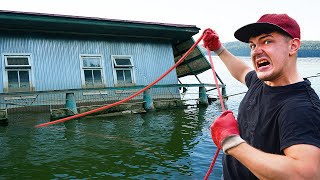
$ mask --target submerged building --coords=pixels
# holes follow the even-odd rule
[[[50,110],[51,114],[56,109],[64,109],[66,104],[72,103],[64,110],[72,114],[82,112],[92,108],[117,101],[122,99],[151,83],[168,69],[175,64],[194,43],[192,36],[198,33],[200,29],[193,25],[171,24],[98,18],[22,12],[0,11],[0,50],[1,56],[0,71],[1,75],[0,82],[0,109],[5,115],[9,110],[30,111]],[[199,49],[195,48],[185,61],[158,83],[148,94],[154,101],[173,102],[180,99],[179,84],[179,77],[198,74],[210,68],[210,65]],[[145,103],[142,94],[131,100],[133,104]],[[130,109],[131,105],[126,104],[122,109]]]

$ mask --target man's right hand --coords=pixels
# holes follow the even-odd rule
[[[214,142],[217,146],[218,148],[222,148],[225,153],[229,149],[238,145],[244,142],[245,142],[240,136],[239,134],[238,125],[232,111],[229,110],[224,112],[215,120],[211,126],[211,132],[212,138]]]

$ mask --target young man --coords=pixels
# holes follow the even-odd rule
[[[210,128],[213,140],[218,147],[222,148],[225,153],[223,160],[223,173],[224,179],[237,179],[241,180],[254,179],[309,179],[320,180],[320,102],[319,98],[312,88],[310,82],[299,75],[297,68],[297,56],[300,45],[300,27],[294,19],[285,14],[265,14],[255,23],[249,24],[237,30],[234,35],[238,40],[248,43],[251,50],[251,57],[254,71],[241,60],[234,56],[221,45],[217,33],[210,29],[204,31],[204,46],[215,52],[224,63],[234,78],[246,85],[249,89],[240,105],[236,121],[231,111],[227,111],[217,118]]]

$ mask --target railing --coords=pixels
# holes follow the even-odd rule
[[[6,112],[11,113],[31,111],[46,112],[52,112],[57,109],[65,109],[69,111],[71,106],[67,104],[68,96],[66,95],[71,94],[74,102],[73,106],[76,108],[76,112],[71,108],[72,113],[82,112],[90,109],[112,103],[123,99],[127,97],[140,89],[144,88],[146,86],[138,85],[140,86],[118,87],[114,87],[83,89],[54,90],[48,91],[22,92],[0,93],[0,109]],[[215,89],[215,84],[166,84],[164,85],[153,85],[147,95],[148,99],[142,94],[134,98],[127,103],[123,105],[123,107],[117,110],[129,110],[133,104],[143,108],[143,104],[149,103],[145,101],[152,101],[150,103],[177,101],[178,100],[184,102],[192,99],[198,102],[206,104],[207,91]],[[186,92],[182,97],[179,89],[191,88],[199,87],[198,95],[185,96]],[[224,93],[225,85],[220,85]]]

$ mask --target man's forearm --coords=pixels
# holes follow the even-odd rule
[[[317,159],[311,161],[307,159],[301,160],[303,159],[296,159],[288,156],[271,154],[263,152],[251,146],[246,143],[242,143],[235,147],[228,150],[227,153],[232,156],[238,160],[244,165],[254,174],[260,179],[273,179],[271,180],[280,179],[315,179],[319,178],[319,173],[317,172],[319,169],[319,164],[313,162],[320,161]],[[301,154],[301,158],[303,158],[305,154]],[[316,158],[319,156],[313,156]],[[306,157],[311,159],[312,157]],[[315,167],[317,169],[311,169]]]

